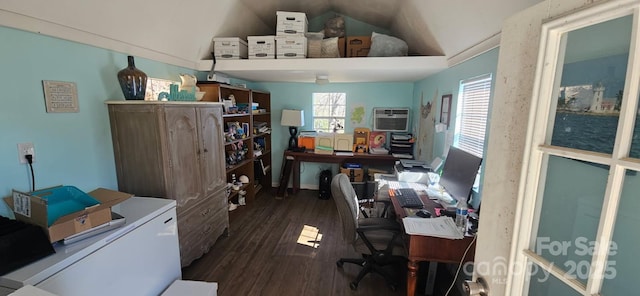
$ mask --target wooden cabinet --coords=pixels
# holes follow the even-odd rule
[[[148,102],[114,101],[108,103],[119,190],[141,196],[159,197],[173,199],[177,201],[178,229],[182,267],[188,265],[208,251],[220,235],[228,229],[229,222],[225,192],[226,180],[224,160],[224,144],[222,108],[221,104],[194,102]]]
[[[223,102],[228,99],[233,101],[233,108],[226,108],[223,118],[225,134],[224,149],[225,168],[227,182],[231,182],[234,175],[238,181],[241,175],[247,176],[249,183],[243,184],[239,190],[233,190],[227,199],[232,203],[239,204],[239,191],[246,191],[245,203],[249,206],[261,192],[271,190],[272,184],[271,161],[271,120],[270,93],[210,82],[198,82],[198,88],[206,93],[202,101]],[[230,213],[231,219],[243,212],[243,207],[241,206]],[[238,134],[237,129],[243,130]]]

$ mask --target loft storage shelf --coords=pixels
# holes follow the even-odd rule
[[[416,81],[446,69],[449,65],[445,56],[407,56],[405,57],[372,57],[350,58],[318,58],[296,59],[259,59],[217,60],[215,70],[233,77],[253,81],[290,82],[315,82],[316,75],[327,75],[331,82],[381,82]],[[198,63],[197,70],[210,72],[213,60],[203,60]]]

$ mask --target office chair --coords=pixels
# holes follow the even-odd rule
[[[393,275],[384,268],[398,263],[402,267],[406,266],[406,249],[401,235],[403,230],[397,222],[386,218],[359,218],[360,210],[356,194],[346,174],[341,173],[333,177],[331,185],[331,192],[341,220],[343,239],[354,247],[355,251],[362,253],[362,258],[341,258],[336,263],[340,269],[344,263],[353,263],[363,267],[355,280],[350,283],[350,289],[356,290],[361,279],[371,271],[382,275],[391,289],[394,290],[398,287]]]

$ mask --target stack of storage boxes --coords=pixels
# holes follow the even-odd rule
[[[306,58],[307,54],[307,40],[304,34],[307,32],[308,22],[305,13],[293,12],[277,11],[276,16],[277,16],[276,37],[276,55],[278,59],[295,58]]]

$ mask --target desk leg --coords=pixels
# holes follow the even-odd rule
[[[293,194],[297,194],[300,188],[300,161],[296,160],[293,160],[293,190],[292,188]]]
[[[416,286],[417,282],[418,262],[411,259],[408,263],[407,287],[407,296],[414,296],[415,294]]]
[[[429,262],[429,267],[425,289],[425,295],[433,295],[434,286],[435,284],[435,280],[437,269],[438,264],[439,263],[431,261],[433,262]]]

